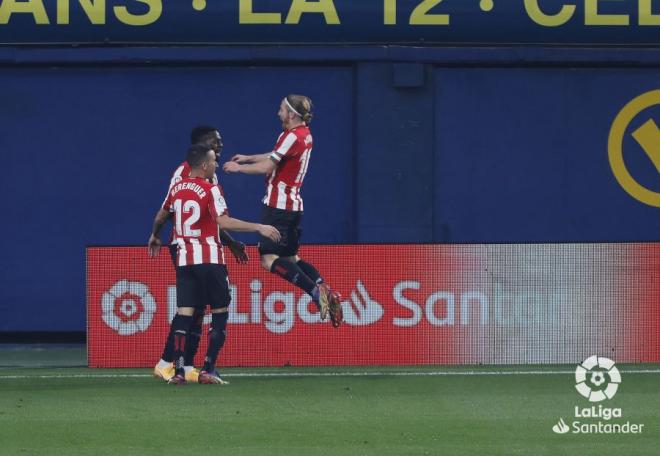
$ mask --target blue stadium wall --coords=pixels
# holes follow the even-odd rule
[[[171,173],[184,157],[190,129],[197,124],[213,124],[223,132],[225,160],[235,153],[260,153],[270,150],[280,129],[275,112],[284,93],[307,93],[316,102],[315,147],[305,186],[304,240],[309,243],[506,243],[622,241],[660,241],[660,209],[632,197],[617,183],[608,160],[608,132],[619,111],[636,96],[660,88],[660,53],[659,49],[443,48],[362,46],[340,47],[311,47],[48,49],[12,48],[0,50],[0,141],[5,173],[0,185],[3,197],[3,249],[0,285],[0,331],[85,331],[85,247],[91,245],[145,245],[154,215],[164,196]],[[232,215],[249,220],[258,219],[264,180],[258,176],[221,176]],[[627,168],[640,184],[660,193],[659,172],[630,134],[624,141]],[[631,132],[652,117],[660,124],[660,106],[654,106],[630,125]],[[253,244],[254,236],[237,236]]]

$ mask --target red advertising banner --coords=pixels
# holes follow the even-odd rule
[[[227,340],[218,360],[221,366],[477,364],[576,363],[594,354],[609,355],[621,362],[660,362],[660,244],[514,244],[510,245],[385,245],[305,246],[300,255],[317,266],[328,283],[342,294],[345,323],[335,330],[328,321],[322,322],[310,298],[297,288],[260,268],[256,248],[249,248],[250,262],[244,266],[228,261],[232,298]],[[151,367],[159,359],[176,306],[175,271],[166,250],[157,259],[148,258],[146,247],[96,247],[87,249],[88,358],[90,367]],[[196,365],[200,364],[206,345],[203,337]]]

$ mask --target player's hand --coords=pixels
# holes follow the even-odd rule
[[[280,241],[281,237],[280,233],[275,227],[268,225],[259,225],[258,232],[261,235],[270,239],[276,243]]]
[[[243,163],[251,163],[253,160],[251,156],[247,155],[239,154],[235,154],[231,159],[232,162],[235,162],[240,164]]]
[[[162,245],[161,241],[158,237],[153,234],[151,234],[151,235],[148,242],[148,248],[149,256],[152,257],[156,257],[158,254]]]
[[[249,257],[246,251],[245,244],[239,241],[234,241],[227,246],[236,260],[238,264],[243,264],[248,263]]]
[[[239,172],[240,168],[240,167],[239,163],[231,161],[227,162],[223,165],[223,171],[226,173],[234,173]]]

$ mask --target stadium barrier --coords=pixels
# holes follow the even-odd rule
[[[285,281],[260,269],[256,248],[247,248],[251,259],[248,265],[237,265],[227,251],[232,298],[226,344],[218,360],[221,366],[411,365],[424,364],[535,364],[576,363],[596,353],[622,362],[660,362],[660,243],[604,244],[407,245],[304,246],[300,255],[317,266],[334,289],[342,293],[345,324],[335,330],[328,321],[322,322],[309,297]],[[176,294],[174,269],[166,250],[155,259],[148,258],[146,247],[91,247],[87,249],[87,310],[88,362],[90,367],[150,367],[158,360],[175,310]],[[204,336],[195,364],[200,364],[205,350]]]

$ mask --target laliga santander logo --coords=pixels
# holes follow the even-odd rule
[[[143,332],[148,329],[152,321],[157,306],[154,298],[145,284],[138,282],[130,282],[126,280],[122,280],[115,283],[102,297],[102,318],[106,325],[122,336],[132,335],[138,332]]]
[[[608,399],[612,399],[616,393],[621,380],[621,376],[613,361],[607,358],[595,356],[591,356],[585,360],[582,364],[577,366],[575,373],[576,389],[579,393],[591,402],[599,402]]]
[[[568,424],[561,418],[551,429],[557,434],[565,434],[570,432],[574,434],[642,434],[645,423],[637,423],[626,420],[625,422],[616,420],[623,418],[623,409],[618,407],[611,408],[599,404],[598,406],[584,407],[575,406],[573,415],[575,419]],[[613,361],[607,358],[595,356],[591,356],[580,365],[578,365],[575,372],[576,390],[591,402],[600,402],[614,397],[621,382],[621,376]]]

